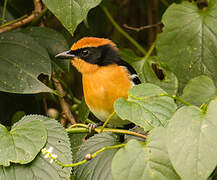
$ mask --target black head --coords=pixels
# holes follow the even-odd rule
[[[73,58],[78,58],[83,60],[91,64],[96,64],[100,66],[105,66],[111,64],[116,64],[119,62],[120,58],[119,53],[117,48],[115,48],[109,44],[105,44],[107,45],[103,45],[95,47],[85,47],[73,50],[70,50],[56,55],[56,58],[72,59],[73,61]]]

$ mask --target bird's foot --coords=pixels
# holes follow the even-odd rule
[[[96,128],[103,125],[103,122],[99,122],[97,123],[93,123],[95,124],[90,123],[87,125],[90,133]]]

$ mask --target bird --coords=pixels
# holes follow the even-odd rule
[[[110,40],[106,38],[90,37],[84,37],[73,44],[70,50],[59,53],[54,57],[61,59],[70,59],[73,66],[81,73],[82,77],[82,82],[84,98],[87,105],[90,110],[100,121],[104,122],[114,111],[114,102],[119,98],[123,98],[127,99],[129,89],[135,85],[141,83],[138,77],[134,68],[120,58],[120,53],[115,43]],[[130,123],[128,120],[122,120],[115,114],[109,122],[112,126],[117,127],[122,127]]]

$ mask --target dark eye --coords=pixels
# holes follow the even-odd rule
[[[85,50],[82,51],[82,55],[85,56],[87,56],[89,53],[89,51],[85,49]]]

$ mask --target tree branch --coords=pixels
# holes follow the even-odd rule
[[[33,10],[32,14],[25,18],[19,21],[12,24],[10,24],[1,28],[0,29],[0,33],[6,32],[17,28],[29,23],[36,17],[39,15],[42,10],[42,5],[40,1],[41,0],[34,0],[34,12]]]
[[[54,85],[57,91],[60,93],[61,97],[59,97],[60,107],[61,105],[62,113],[61,124],[64,125],[67,123],[65,121],[68,119],[71,124],[76,124],[76,122],[70,110],[70,108],[69,104],[65,101],[64,97],[66,94],[66,93],[63,89],[61,84],[57,78],[55,77],[55,73],[53,73],[52,78]]]
[[[163,23],[161,22],[157,22],[159,23],[144,26],[138,27],[133,27],[129,26],[126,24],[123,25],[123,27],[127,28],[125,29],[133,30],[138,32],[143,30],[146,29],[152,28],[157,26]]]

